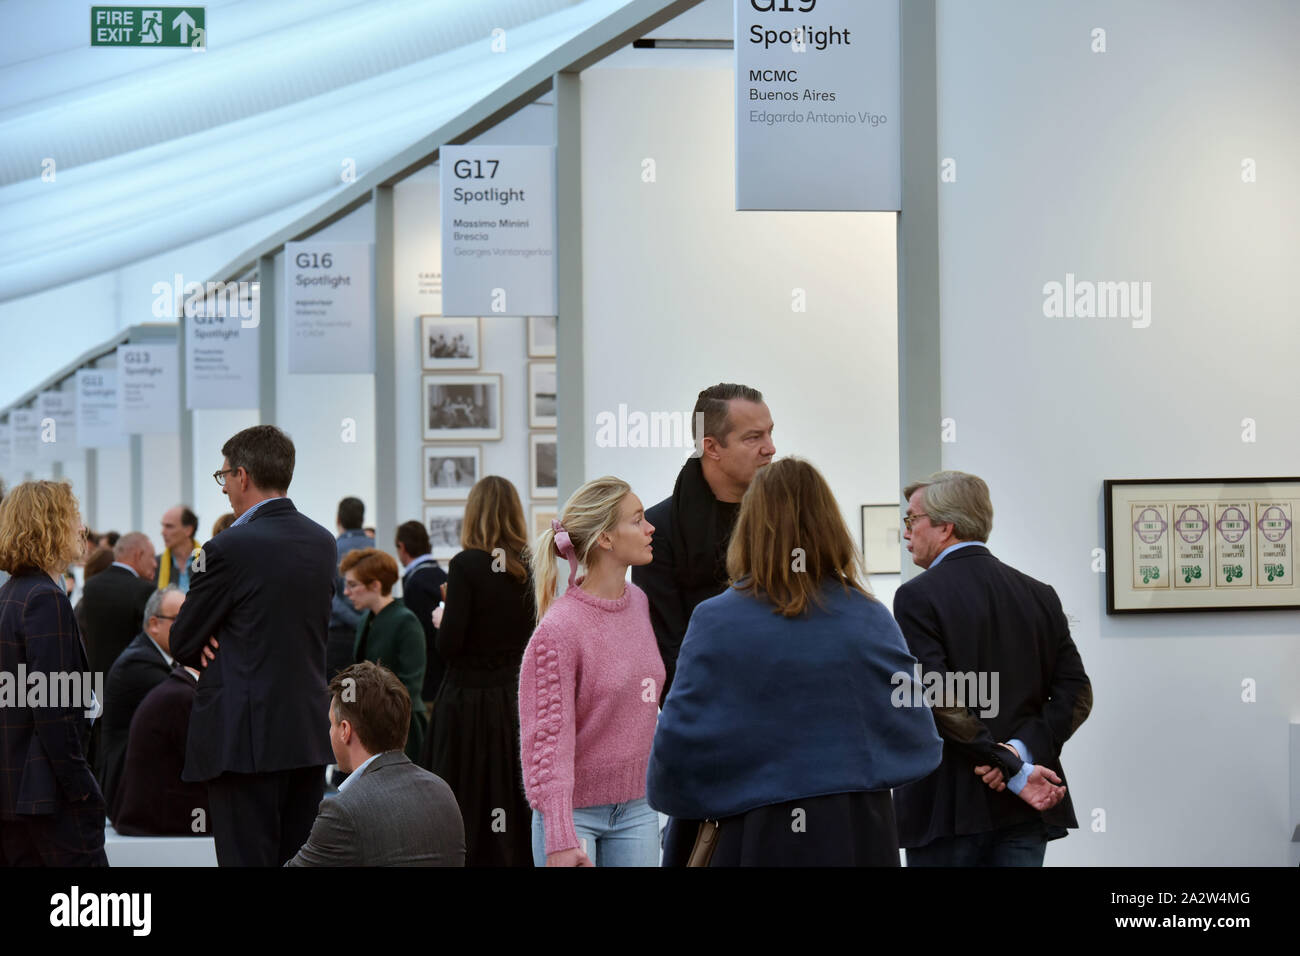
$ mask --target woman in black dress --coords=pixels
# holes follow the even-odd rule
[[[515,486],[500,476],[486,476],[472,488],[466,506],[460,552],[449,562],[444,604],[434,611],[438,653],[447,666],[431,718],[425,765],[449,784],[458,800],[465,826],[467,866],[531,866],[531,811],[525,799],[519,762],[518,671],[534,625],[534,601],[528,571],[527,535],[523,510]]]

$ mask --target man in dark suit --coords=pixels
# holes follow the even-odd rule
[[[699,392],[690,427],[698,450],[681,468],[672,495],[647,510],[644,518],[654,527],[652,563],[632,568],[632,581],[647,594],[652,624],[667,675],[659,699],[666,697],[674,675],[677,657],[692,611],[700,603],[721,593],[727,586],[725,556],[743,495],[759,469],[771,462],[775,453],[772,416],[759,391],[744,385],[724,383]]]
[[[411,713],[411,698],[401,681],[388,669],[368,661],[350,666],[331,681],[330,741],[339,767],[350,773],[336,795],[323,801],[307,842],[286,865],[296,867],[325,866],[464,866],[465,850],[463,820],[454,794],[443,779],[415,765],[403,754]]]
[[[445,671],[445,666],[436,652],[437,629],[432,622],[432,613],[442,600],[442,587],[447,580],[447,574],[432,557],[427,528],[420,522],[412,520],[399,525],[396,534],[396,551],[398,560],[402,567],[402,601],[418,618],[425,634],[426,648],[426,666],[421,696],[431,717],[435,697]]]
[[[893,791],[901,845],[907,849],[908,866],[1042,865],[1047,841],[1078,827],[1059,758],[1062,747],[1091,711],[1092,689],[1054,589],[998,561],[985,545],[992,528],[992,507],[987,485],[976,476],[947,470],[908,486],[905,540],[916,564],[929,570],[899,587],[894,600],[895,616],[929,688],[942,678],[945,694],[932,710],[945,743],[942,764],[925,779]]]
[[[174,663],[170,653],[170,630],[186,596],[175,586],[169,586],[166,590],[153,592],[143,614],[143,630],[118,657],[109,672],[105,685],[105,696],[101,738],[101,782],[111,821],[116,819],[115,807],[125,761],[131,722],[138,706],[148,693],[168,676]]]
[[[82,606],[87,632],[84,637],[92,671],[107,674],[115,660],[140,631],[144,607],[155,590],[154,579],[156,563],[151,542],[144,533],[134,532],[122,536],[114,548],[114,563],[85,584]]]
[[[115,830],[124,835],[192,836],[209,833],[207,787],[201,783],[187,783],[182,780],[189,726],[198,676],[198,671],[177,665],[161,683],[152,689],[140,704],[131,723],[124,770],[118,788],[113,818]]]
[[[330,532],[299,513],[286,495],[293,473],[295,453],[292,441],[275,426],[261,425],[238,432],[221,448],[225,461],[215,475],[237,516],[233,525],[205,545],[198,557],[189,593],[171,633],[172,653],[182,664],[201,670],[189,730],[184,780],[208,784],[211,823],[219,865],[279,865],[293,855],[307,835],[324,788],[324,768],[330,758],[326,712],[325,647],[335,571],[335,542]]]
[[[346,496],[338,505],[336,520],[338,532],[335,568],[335,590],[331,605],[327,652],[327,680],[354,661],[354,649],[357,629],[361,615],[344,596],[341,575],[336,571],[344,556],[353,550],[374,547],[374,540],[363,531],[364,505],[360,499]]]

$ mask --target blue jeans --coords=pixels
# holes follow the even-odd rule
[[[924,847],[906,849],[907,867],[940,866],[959,866],[1042,867],[1044,859],[1047,839],[1046,827],[1040,819],[983,833],[938,838]]]
[[[660,854],[658,815],[642,797],[633,801],[575,809],[573,813],[574,828],[580,840],[585,841],[586,854],[596,866],[629,866],[658,867]],[[534,809],[532,816],[532,841],[534,864],[541,867],[546,865],[545,838],[542,814]]]

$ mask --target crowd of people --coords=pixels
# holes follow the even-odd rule
[[[477,481],[466,503],[460,551],[443,570],[431,556],[427,528],[416,520],[397,527],[392,554],[376,545],[359,498],[341,500],[334,535],[297,511],[289,497],[295,447],[274,425],[246,428],[226,442],[215,478],[233,508],[200,544],[197,515],[180,505],[162,515],[163,552],[155,556],[147,534],[87,534],[69,485],[45,480],[19,484],[0,503],[0,674],[103,674],[102,699],[7,703],[0,689],[0,864],[104,865],[105,818],[122,834],[212,835],[219,864],[505,866],[898,865],[904,847],[909,865],[1041,865],[1047,844],[1077,826],[1059,753],[1092,709],[1092,690],[1054,589],[997,560],[986,545],[993,526],[990,491],[979,477],[948,470],[907,486],[903,538],[922,573],[898,588],[892,614],[871,592],[862,558],[826,480],[807,460],[775,457],[772,414],[756,389],[725,383],[700,392],[693,417],[698,453],[683,465],[670,496],[650,507],[619,477],[598,477],[573,492],[550,527],[530,543],[518,490],[498,475]],[[954,693],[952,675],[991,675],[999,698],[991,708]],[[63,580],[70,564],[84,561],[85,586],[75,610]],[[941,697],[913,693],[925,675],[940,675]]]

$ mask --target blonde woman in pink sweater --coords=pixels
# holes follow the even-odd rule
[[[658,816],[645,801],[646,770],[658,712],[657,701],[665,673],[652,627],[646,594],[626,579],[629,567],[650,563],[653,528],[645,518],[642,504],[626,483],[610,476],[583,484],[566,503],[559,519],[539,537],[533,550],[533,567],[539,623],[525,651],[520,677],[521,758],[526,796],[533,809],[533,857],[536,866],[657,866],[659,861]],[[557,559],[569,562],[569,588],[557,599]]]

